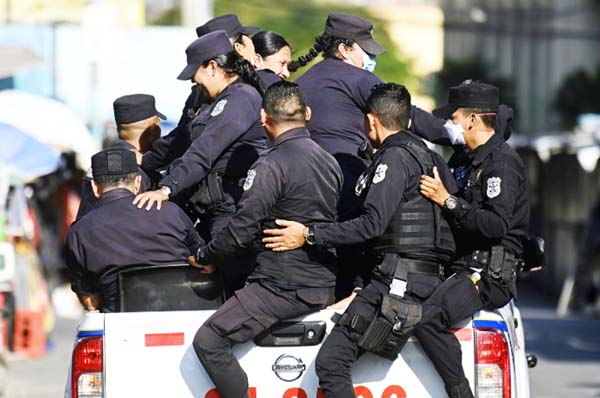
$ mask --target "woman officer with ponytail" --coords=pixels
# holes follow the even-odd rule
[[[151,175],[156,176],[156,171],[165,167],[184,153],[190,144],[188,124],[205,107],[210,103],[210,99],[204,98],[205,93],[201,90],[196,90],[198,85],[194,84],[184,106],[178,125],[167,135],[156,140],[149,151],[143,156],[142,168]],[[242,25],[236,14],[226,14],[212,19],[196,28],[196,33],[199,38],[206,34],[216,31],[222,30],[226,32],[235,51],[243,58],[254,65],[256,58],[253,42],[249,36],[259,31],[259,27]]]
[[[255,34],[252,39],[256,53],[256,58],[254,64],[259,75],[267,87],[290,76],[290,72],[288,66],[292,60],[291,59],[292,50],[290,44],[280,35],[272,31],[262,31]]]
[[[316,42],[308,54],[291,63],[288,67],[292,72],[307,64],[321,53],[325,59],[315,65],[296,81],[302,89],[313,112],[308,128],[313,139],[337,159],[344,176],[344,182],[338,206],[338,220],[343,221],[356,217],[361,206],[360,199],[354,192],[357,179],[366,168],[365,161],[358,156],[360,146],[367,139],[364,124],[365,116],[363,111],[373,86],[383,82],[373,72],[375,65],[375,57],[385,52],[385,48],[375,41],[372,34],[373,26],[370,22],[355,16],[337,13],[330,13],[327,19],[324,33],[316,38]],[[336,299],[344,298],[352,291],[357,273],[369,275],[370,271],[363,263],[360,254],[361,249],[352,247],[338,249],[340,264],[336,289]]]
[[[140,208],[150,209],[155,203],[159,210],[161,203],[172,198],[180,202],[187,202],[193,209],[200,220],[200,233],[205,240],[223,228],[234,213],[242,192],[242,183],[249,169],[266,145],[266,136],[260,121],[260,112],[264,87],[253,66],[235,51],[226,32],[219,30],[204,35],[193,42],[186,50],[188,64],[177,78],[181,80],[194,80],[212,103],[203,109],[190,123],[190,145],[186,152],[169,167],[167,175],[159,181],[159,189],[138,195],[134,202]],[[229,283],[225,280],[226,287],[235,285],[232,289],[243,286],[243,281]]]

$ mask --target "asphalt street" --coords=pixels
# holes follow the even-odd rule
[[[600,397],[600,319],[577,317],[557,319],[555,313],[555,303],[536,293],[533,288],[521,286],[518,305],[522,312],[526,333],[526,350],[538,356],[538,366],[530,370],[531,396],[543,398],[567,398]],[[51,348],[47,356],[41,359],[26,359],[14,356],[9,357],[6,398],[50,398],[63,396],[72,344],[77,324],[76,320],[59,318],[51,337]]]

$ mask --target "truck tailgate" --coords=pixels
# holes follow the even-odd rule
[[[105,398],[134,397],[214,398],[219,397],[197,358],[191,345],[197,330],[214,311],[114,313],[105,315],[104,344],[104,370]],[[234,351],[249,378],[250,396],[257,398],[315,398],[321,396],[314,368],[314,361],[320,346],[257,347],[252,341],[235,347]],[[404,349],[400,358],[394,362],[369,354],[360,358],[353,368],[353,375],[357,396],[390,398],[411,397],[445,397],[446,393],[437,373],[416,341],[411,338]],[[474,375],[473,359],[474,351],[473,332],[469,321],[456,331],[463,348],[463,365],[472,386]],[[328,333],[333,325],[329,320],[333,312],[325,310],[303,318],[304,321],[326,321]]]

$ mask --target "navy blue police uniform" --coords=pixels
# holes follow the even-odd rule
[[[195,254],[202,242],[188,216],[174,203],[164,203],[160,211],[153,209],[149,211],[141,210],[133,205],[134,193],[128,189],[116,188],[103,193],[94,209],[73,224],[70,229],[65,246],[67,266],[73,291],[80,296],[99,294],[101,298],[101,309],[105,312],[118,311],[119,307],[117,287],[118,272],[133,266],[154,265],[187,262],[188,257]],[[135,154],[128,150],[114,148],[98,153],[92,158],[94,176],[127,174],[138,171]]]
[[[197,116],[200,111],[212,102],[204,90],[199,89],[197,83],[191,87],[191,91],[184,105],[180,119],[177,126],[167,135],[155,141],[150,151],[144,155],[142,167],[153,172],[167,166],[173,161],[183,155],[190,145],[193,140],[190,136],[193,135],[190,131],[188,124]],[[257,33],[260,29],[254,26],[246,26],[242,25],[238,17],[233,14],[228,14],[216,17],[208,21],[204,24],[196,28],[196,33],[199,38],[209,33],[221,30],[225,31],[231,40],[240,35],[251,35]]]
[[[117,128],[121,125],[135,123],[149,118],[155,115],[164,120],[167,118],[164,115],[156,110],[155,99],[153,96],[145,94],[135,94],[119,97],[113,102],[113,106],[115,121]],[[82,181],[81,200],[76,218],[77,220],[94,208],[97,203],[97,199],[93,194],[91,185],[92,175],[90,169]],[[140,192],[144,192],[152,188],[152,181],[148,174],[140,167],[138,167],[142,179]],[[136,146],[122,139],[118,139],[113,148],[120,148],[135,151],[137,150]]]
[[[361,211],[361,200],[353,193],[358,178],[365,170],[367,163],[359,154],[361,146],[367,139],[364,130],[364,108],[374,86],[383,83],[380,78],[368,71],[334,58],[327,58],[313,66],[296,81],[302,89],[312,110],[312,117],[308,125],[312,137],[315,141],[336,158],[342,169],[344,176],[344,183],[338,206],[339,221],[344,221],[356,217]],[[363,250],[360,246],[352,245],[337,248],[341,264],[337,282],[336,298],[340,299],[347,296],[355,286],[362,286],[368,283],[370,277],[372,264],[362,255]],[[327,19],[325,33],[354,40],[366,51],[370,50],[376,55],[386,50],[376,43],[372,35],[373,24],[352,15],[333,13]],[[445,121],[437,118],[413,106],[411,110],[412,123],[410,130],[430,141],[443,144],[451,144],[444,126]]]
[[[266,147],[266,134],[260,122],[261,94],[252,86],[244,82],[240,78],[227,86],[214,100],[209,106],[203,107],[189,124],[190,138],[191,143],[183,155],[170,164],[166,175],[158,182],[158,187],[167,187],[170,191],[170,198],[187,209],[194,219],[200,219],[198,231],[203,239],[208,240],[224,227],[234,213],[242,193],[242,187],[247,171]],[[186,49],[189,64],[179,77],[182,81],[191,78],[202,63],[217,56],[234,51],[224,30],[204,34]],[[222,268],[225,290],[228,295],[242,287],[255,262],[253,258],[237,258],[234,265]]]
[[[317,357],[316,369],[325,397],[348,397],[354,394],[350,373],[352,365],[365,350],[359,345],[360,340],[375,317],[384,297],[388,295],[396,269],[401,266],[407,267],[405,299],[410,302],[419,303],[426,299],[443,280],[443,266],[450,258],[455,248],[449,225],[445,223],[439,211],[419,193],[419,180],[423,172],[431,173],[433,166],[437,167],[444,182],[452,187],[453,179],[449,169],[441,157],[428,149],[420,138],[408,131],[402,131],[387,137],[376,153],[370,165],[358,180],[355,191],[365,199],[359,217],[342,222],[312,226],[308,234],[314,236],[314,244],[331,246],[369,241],[379,264],[373,271],[371,282],[359,292],[325,341]],[[436,235],[440,239],[441,245],[433,244]]]
[[[269,69],[262,69],[257,72],[259,76],[267,89],[269,87],[273,84],[283,80],[281,77]]]
[[[256,267],[248,279],[246,287],[237,291],[219,310],[208,319],[195,336],[193,346],[201,362],[217,388],[224,397],[247,397],[248,382],[245,374],[230,349],[233,345],[247,341],[282,320],[322,309],[333,301],[333,289],[335,282],[335,256],[331,251],[314,247],[305,247],[283,253],[266,250],[261,242],[263,229],[275,227],[275,219],[288,219],[309,224],[334,221],[336,217],[336,202],[342,182],[341,172],[334,158],[312,141],[306,128],[294,128],[280,135],[251,168],[244,183],[244,194],[239,204],[239,209],[227,226],[206,245],[199,250],[197,261],[202,264],[219,261],[223,257],[231,256],[250,250],[257,250]]]
[[[462,368],[460,344],[450,329],[453,324],[470,316],[481,309],[495,309],[505,306],[516,294],[516,267],[522,251],[521,237],[527,234],[529,219],[529,201],[525,167],[517,153],[505,142],[507,121],[498,121],[495,126],[502,126],[486,143],[471,151],[456,153],[449,162],[459,187],[459,192],[445,203],[445,212],[455,231],[457,254],[453,269],[456,273],[446,280],[427,301],[423,307],[423,320],[415,332],[429,357],[438,371],[451,397],[473,397]],[[477,108],[492,112],[498,111],[498,91],[495,87],[482,83],[472,83],[451,88],[451,103],[433,112],[443,118],[448,118],[457,108]]]

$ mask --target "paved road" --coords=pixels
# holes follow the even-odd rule
[[[521,310],[524,320],[526,336],[526,351],[538,356],[538,366],[530,370],[531,397],[539,398],[571,398],[600,397],[600,319],[573,317],[561,319],[556,319],[554,303],[550,302],[539,295],[532,294],[526,286],[522,286],[519,291],[521,298],[517,304]]]
[[[64,396],[64,389],[67,378],[68,364],[78,321],[69,319],[58,318],[55,328],[51,336],[51,348],[46,356],[40,359],[25,359],[14,356],[9,357],[9,364],[7,386],[7,390],[3,398],[59,398]]]
[[[528,291],[527,287],[521,287],[519,304],[524,317],[527,351],[536,354],[539,360],[537,367],[530,370],[530,377],[532,397],[547,398],[573,398],[600,397],[600,320],[578,318],[556,319],[552,302]],[[72,343],[77,321],[59,318],[53,336],[54,347],[45,358],[37,360],[11,358],[8,376],[8,388],[5,396],[9,398],[47,398],[62,397]]]

